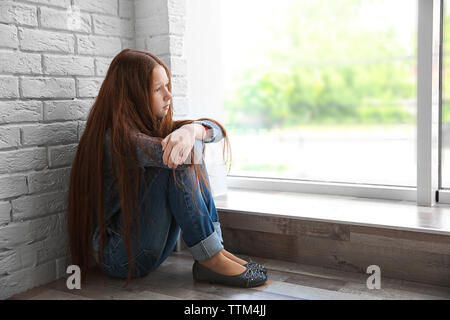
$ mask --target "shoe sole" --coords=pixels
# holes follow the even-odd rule
[[[251,288],[261,286],[266,283],[267,279],[258,283],[248,286],[237,286],[224,283],[212,280],[206,279],[201,279],[195,278],[193,275],[193,280],[197,282],[213,284],[217,284],[229,287],[242,288]]]

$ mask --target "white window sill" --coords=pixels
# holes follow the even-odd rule
[[[434,207],[417,206],[416,202],[406,201],[371,199],[343,196],[323,195],[278,191],[274,191],[232,188],[228,188],[227,193],[219,195],[214,198],[216,208],[220,211],[240,212],[246,214],[271,215],[315,221],[321,221],[373,227],[378,227],[399,230],[422,232],[436,234],[450,235],[450,204],[438,204]]]

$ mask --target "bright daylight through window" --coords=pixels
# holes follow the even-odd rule
[[[279,0],[275,2],[267,0],[221,1],[222,21],[224,88],[226,123],[233,154],[233,163],[229,175],[386,185],[415,187],[417,183],[417,122],[417,2],[409,0]],[[444,116],[449,121],[448,111]],[[450,162],[448,154],[445,161]]]

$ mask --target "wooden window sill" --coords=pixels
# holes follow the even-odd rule
[[[385,228],[390,229],[412,231],[436,234],[450,235],[450,204],[438,204],[434,207],[417,206],[415,202],[405,201],[385,200],[338,196],[275,191],[257,190],[234,188],[228,188],[228,193],[214,197],[216,207],[219,211],[238,212],[245,214],[266,215],[313,221],[319,221],[353,225]]]

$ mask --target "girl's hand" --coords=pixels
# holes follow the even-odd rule
[[[194,123],[184,125],[170,134],[165,137],[161,142],[164,153],[163,156],[163,160],[164,164],[171,168],[177,168],[177,166],[183,164],[186,160],[190,153],[195,143],[195,128]]]

